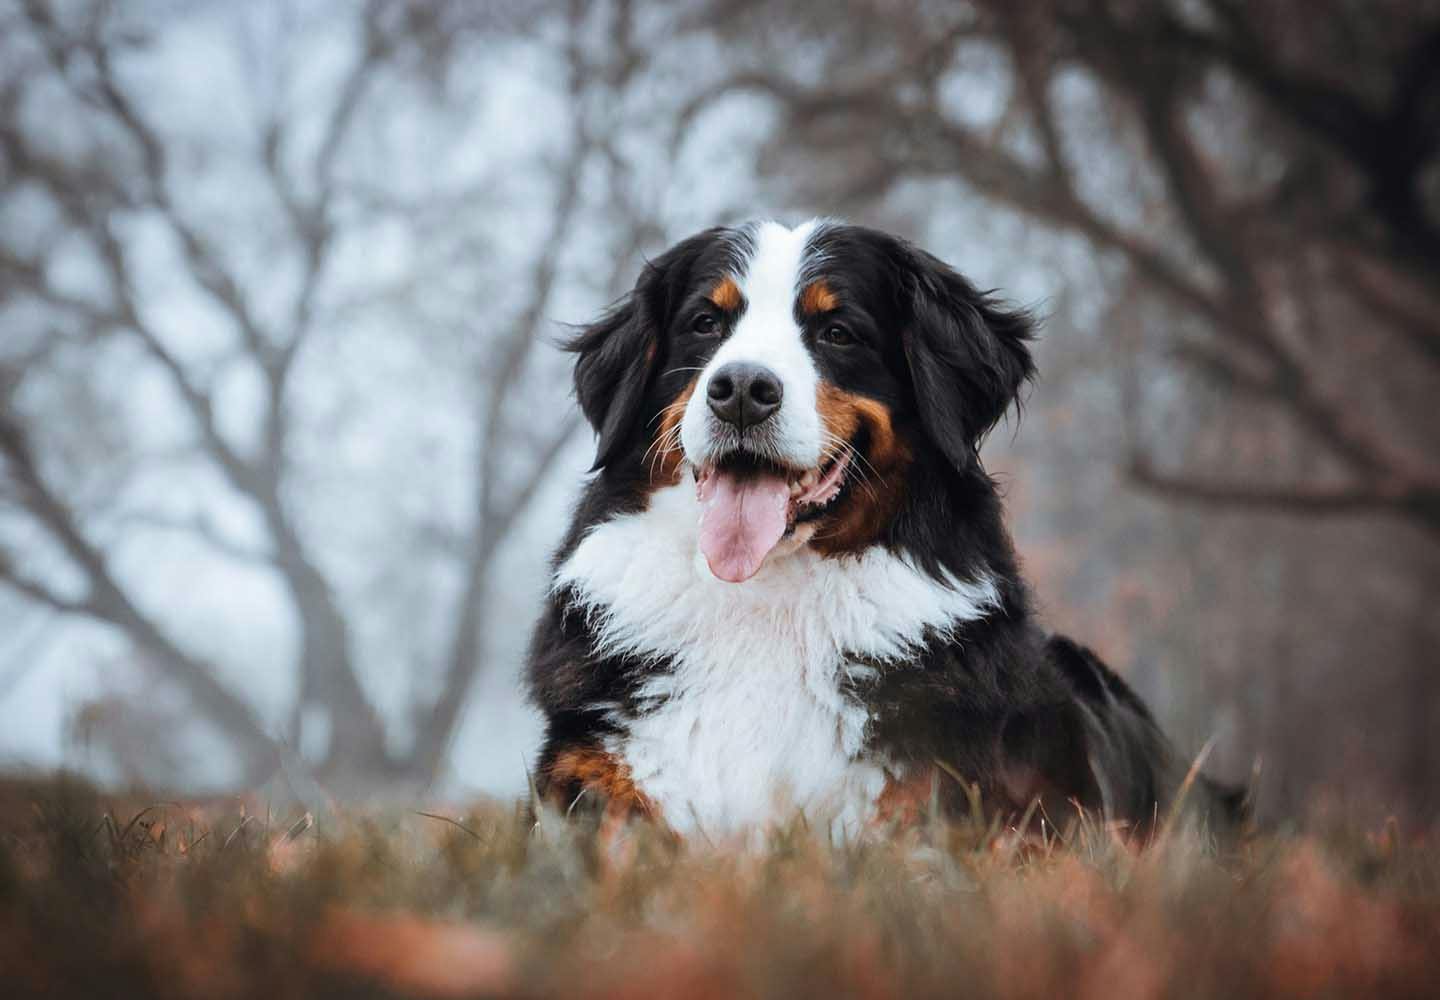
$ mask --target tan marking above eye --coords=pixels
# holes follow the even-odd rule
[[[743,296],[738,285],[732,277],[726,276],[718,280],[711,289],[708,297],[716,307],[727,312],[733,312],[739,309],[743,301]]]
[[[803,289],[800,298],[800,306],[803,314],[809,316],[817,316],[834,310],[839,306],[838,297],[825,281],[822,279],[812,282]]]

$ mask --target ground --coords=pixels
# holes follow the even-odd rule
[[[1069,822],[1064,833],[1024,838],[996,825],[926,822],[844,843],[822,835],[802,819],[747,847],[674,840],[648,827],[590,831],[549,814],[532,824],[524,804],[478,804],[465,809],[275,810],[252,798],[183,803],[105,794],[72,780],[13,781],[0,788],[0,985],[7,996],[289,997],[494,996],[634,997],[825,996],[889,997],[1422,996],[1440,984],[1440,851],[1433,838],[1406,835],[1392,823],[1368,834],[1261,833],[1226,848],[1195,832],[1169,829],[1141,843],[1086,819]]]

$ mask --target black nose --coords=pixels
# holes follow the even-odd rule
[[[710,379],[707,392],[710,409],[717,417],[743,431],[766,420],[779,409],[783,393],[780,380],[771,370],[757,364],[742,362],[732,362],[722,366]]]

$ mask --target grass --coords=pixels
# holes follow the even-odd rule
[[[1440,849],[1388,827],[1367,835],[1263,835],[1223,854],[1194,831],[1170,830],[1142,851],[1094,822],[1074,823],[1065,834],[1023,839],[998,827],[932,822],[894,835],[830,844],[799,819],[746,849],[671,840],[643,826],[603,837],[550,816],[535,829],[520,806],[484,803],[465,810],[383,810],[323,817],[271,813],[255,801],[172,803],[106,795],[75,781],[59,779],[0,785],[0,989],[6,996],[295,997],[488,996],[636,997],[821,996],[1125,997],[1430,996],[1440,979]]]

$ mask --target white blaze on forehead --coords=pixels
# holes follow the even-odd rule
[[[738,276],[741,289],[749,305],[749,311],[778,312],[793,326],[793,306],[798,292],[807,243],[816,226],[816,221],[807,222],[791,229],[771,220],[758,224],[752,234],[754,247],[743,276]]]
[[[713,421],[706,402],[709,379],[723,365],[738,361],[763,365],[779,377],[782,389],[782,406],[772,419],[771,440],[777,459],[802,468],[818,464],[822,451],[822,425],[817,406],[818,373],[802,338],[802,331],[793,313],[807,261],[807,244],[820,223],[814,220],[791,229],[772,221],[760,223],[749,232],[751,246],[739,274],[733,275],[745,301],[745,309],[732,333],[708,363],[689,402],[682,422],[681,443],[691,461],[703,461],[710,456]]]

